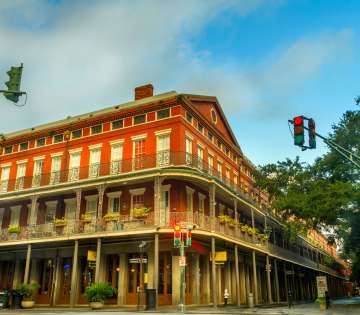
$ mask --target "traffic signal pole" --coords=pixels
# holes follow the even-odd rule
[[[360,169],[360,156],[359,156],[339,145],[333,141],[313,131],[316,136],[323,140],[325,144],[326,144],[331,148],[333,149],[353,164],[358,168]],[[301,146],[303,151],[309,148],[305,146]],[[309,128],[305,126],[303,126],[304,129],[310,132]],[[293,120],[288,120],[289,123],[294,124]]]
[[[181,311],[184,312],[185,310],[185,265],[184,267],[181,263],[180,268],[180,302],[179,306]],[[185,259],[182,257],[185,257],[185,251],[184,242],[182,239],[180,247],[180,259]]]

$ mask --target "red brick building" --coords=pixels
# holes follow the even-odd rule
[[[295,298],[300,300],[315,298],[315,276],[319,274],[327,275],[331,296],[344,295],[342,273],[324,264],[329,253],[300,237],[296,244],[289,244],[283,235],[281,223],[267,211],[267,196],[255,186],[252,174],[254,167],[244,155],[216,98],[209,96],[182,94],[171,92],[153,96],[153,86],[147,85],[135,89],[135,101],[5,135],[1,140],[0,173],[0,215],[1,231],[0,254],[0,289],[15,287],[22,282],[37,282],[41,285],[35,301],[40,305],[80,305],[86,303],[82,294],[86,286],[93,282],[108,282],[118,289],[118,296],[108,302],[113,305],[133,305],[137,303],[137,288],[156,288],[158,305],[178,304],[180,295],[179,274],[179,250],[173,247],[173,228],[175,224],[195,226],[192,247],[186,249],[187,262],[185,275],[187,304],[213,304],[222,303],[224,288],[229,289],[231,303],[246,304],[251,292],[257,304],[286,300],[288,289],[292,290]],[[226,260],[216,262],[216,252],[227,252]],[[145,257],[142,269],[139,262],[140,249]],[[146,242],[144,248],[138,247],[142,240]]]

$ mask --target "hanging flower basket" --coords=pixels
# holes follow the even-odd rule
[[[133,208],[132,213],[132,215],[133,217],[138,219],[145,218],[147,217],[151,209],[146,207],[141,207],[143,208]]]
[[[120,217],[119,213],[106,213],[108,214],[104,215],[103,220],[106,222],[118,221]]]

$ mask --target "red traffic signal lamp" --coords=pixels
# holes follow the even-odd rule
[[[305,141],[304,136],[304,117],[302,116],[298,116],[293,118],[294,132],[294,144],[298,146],[303,146]]]
[[[174,228],[174,247],[180,247],[181,243],[181,227],[179,225],[175,225]]]

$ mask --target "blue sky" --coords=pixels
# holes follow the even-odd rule
[[[134,86],[150,82],[154,84],[156,94],[170,90],[217,96],[246,155],[256,164],[263,164],[298,155],[308,162],[327,151],[325,145],[319,140],[317,150],[301,152],[293,143],[286,120],[300,114],[315,118],[319,133],[327,134],[345,110],[355,108],[353,99],[360,94],[360,50],[359,1],[262,0],[164,1],[69,1],[2,0],[0,4],[0,82],[6,82],[6,69],[21,62],[25,64],[23,86],[29,93],[28,106],[20,110],[4,99],[0,97],[0,115],[8,118],[3,121],[1,132],[5,133],[131,100]]]

